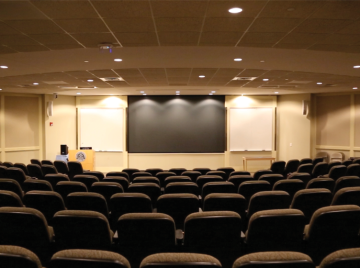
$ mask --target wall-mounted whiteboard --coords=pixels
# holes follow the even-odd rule
[[[230,151],[272,151],[273,145],[273,108],[230,108],[230,115],[229,113],[230,121],[229,123],[230,131],[229,137],[230,141]]]
[[[92,147],[93,150],[98,151],[123,151],[124,113],[123,108],[105,109],[98,108],[100,109],[79,109],[80,129],[80,147]]]

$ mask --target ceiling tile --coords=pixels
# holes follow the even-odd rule
[[[319,41],[324,39],[328,36],[330,36],[328,34],[324,34],[306,33],[296,33],[292,32],[284,37],[280,42],[280,44],[313,44]]]
[[[52,50],[58,50],[71,49],[75,49],[82,48],[84,47],[79,44],[76,43],[72,44],[48,44],[45,46]]]
[[[108,77],[119,77],[111,70],[106,69],[104,70],[89,70],[89,74],[90,73],[96,76],[97,77],[101,78]]]
[[[15,53],[18,52],[8,47],[4,46],[1,46],[0,44],[0,54],[13,53]]]
[[[301,22],[301,20],[296,18],[257,18],[251,26],[249,30],[249,32],[288,32]]]
[[[82,71],[83,70],[79,71],[69,71],[64,73],[66,74],[73,77],[81,79],[86,79],[92,77],[91,80],[93,77],[93,75],[86,71]]]
[[[28,1],[0,1],[0,20],[16,20],[21,19],[19,20],[34,19],[46,19],[46,16],[45,16],[35,7]]]
[[[163,68],[141,68],[140,71],[145,77],[145,78],[152,77],[156,77],[160,78],[161,77],[165,79],[166,77],[165,69]]]
[[[110,28],[112,32],[155,32],[154,24],[152,18],[148,17],[136,17],[134,18],[121,18],[115,19],[111,18],[109,19],[105,19],[105,21]]]
[[[219,69],[211,68],[193,68],[191,73],[191,77],[195,77],[195,78],[199,76],[199,75],[203,75],[207,76],[204,78],[209,78],[213,76],[216,72]]]
[[[227,85],[226,83],[226,87],[239,87],[244,85],[250,81],[230,81]]]
[[[45,51],[49,51],[49,48],[46,47],[41,45],[12,45],[11,48],[17,50],[15,51],[24,52],[28,52]]]
[[[240,44],[254,44],[258,43],[269,44],[278,42],[285,34],[286,33],[246,33],[242,39],[241,40]]]
[[[120,76],[124,78],[131,77],[142,77],[144,76],[140,73],[139,69],[138,69],[132,68],[134,69],[115,69],[114,72],[115,72]]]
[[[155,33],[148,32],[150,33],[115,33],[116,36],[122,45],[127,46],[137,45],[152,46],[157,46],[158,44],[157,38]]]
[[[124,82],[108,82],[106,83],[113,87],[117,88],[130,87],[130,85],[128,83]]]
[[[337,32],[337,33],[346,34],[359,34],[360,30],[360,21],[356,21],[346,26],[342,29]]]
[[[209,1],[209,3],[206,15],[208,17],[256,17],[261,10],[268,1]],[[243,9],[244,10],[240,13],[236,14],[229,13],[228,10],[234,7],[238,7]]]
[[[92,1],[92,3],[103,18],[119,18],[140,17],[151,17],[151,11],[149,1]]]
[[[326,3],[319,9],[311,15],[312,18],[331,19],[346,19],[344,20],[352,19],[354,20],[359,18],[360,16],[359,12],[360,8],[360,2],[358,1],[326,1]]]
[[[258,17],[285,18],[306,18],[313,12],[319,8],[328,4],[321,1],[287,1],[269,1]]]
[[[197,45],[200,32],[161,32],[159,33],[158,33],[160,44],[161,45]]]
[[[276,44],[273,46],[274,48],[289,49],[306,49],[314,43],[310,44],[299,44],[285,43],[279,42],[281,43]]]
[[[29,36],[36,40],[42,44],[46,45],[51,44],[51,45],[64,44],[76,44],[76,41],[68,35],[66,34],[42,34],[38,35],[31,35]]]
[[[39,10],[43,12],[49,17],[53,19],[57,19],[88,18],[98,18],[97,14],[91,5],[88,1],[31,1]]]
[[[309,19],[307,20],[306,20],[302,23],[294,30],[295,32],[312,33],[331,33],[336,32],[353,22],[350,20],[345,20],[317,19]]]
[[[177,31],[185,32],[189,32],[191,31],[196,32],[200,32],[202,24],[202,18],[198,17],[199,18],[194,18],[190,17],[182,18],[173,17],[171,18],[155,18],[156,25],[158,33],[159,32],[179,32]]]
[[[265,76],[270,78],[271,77],[275,78],[276,77],[281,77],[290,73],[292,71],[282,70],[271,70],[267,72],[262,75],[266,75]]]
[[[189,80],[189,77],[168,77],[169,84],[180,83],[187,84]]]
[[[106,26],[101,19],[91,18],[87,18],[89,19],[77,19],[59,20],[55,20],[56,23],[66,31],[69,33],[100,33],[109,32],[109,30]]]
[[[168,77],[188,77],[190,74],[192,69],[190,68],[166,68],[166,72]]]
[[[2,35],[0,39],[0,44],[12,46],[10,45],[39,45],[38,42],[37,42],[30,38],[24,35]]]
[[[108,33],[84,33],[80,34],[71,34],[76,40],[87,47],[99,47],[97,46],[101,43],[111,43],[116,45],[117,43],[116,39],[114,38],[112,34]]]
[[[205,23],[203,29],[204,32],[222,32],[226,31],[227,32],[231,31],[238,32],[243,32],[247,30],[253,20],[253,18],[235,17],[223,17],[219,18],[215,17],[210,17],[206,18]]]
[[[215,74],[213,79],[220,79],[230,77],[232,78],[239,74],[239,73],[243,71],[243,69],[231,68],[220,68]]]
[[[7,35],[20,34],[20,32],[7,25],[9,21],[8,20],[7,24],[6,24],[2,22],[0,22],[0,34],[3,35]]]
[[[322,39],[318,41],[318,44],[336,44],[351,45],[356,44],[360,42],[360,34],[355,35],[343,34],[333,34],[331,35],[330,35],[326,38]]]
[[[207,5],[207,1],[179,1],[173,0],[175,1],[151,1],[152,10],[155,17],[204,17]]]
[[[226,45],[235,46],[236,44],[243,34],[242,32],[205,32],[201,34],[200,45],[207,45],[211,44],[222,45]]]
[[[316,44],[308,48],[310,50],[330,51],[341,52],[355,53],[356,52],[352,52],[351,49],[348,48],[351,47],[347,45],[335,44]]]
[[[7,21],[6,23],[17,30],[27,34],[47,34],[64,33],[64,31],[53,22],[50,20],[18,20],[14,21]]]
[[[254,69],[246,69],[238,75],[241,77],[257,77],[262,75],[267,72],[268,72],[268,70]]]

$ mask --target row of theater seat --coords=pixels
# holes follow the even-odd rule
[[[76,249],[59,251],[53,255],[49,264],[48,268],[76,268],[80,267],[85,268],[92,268],[96,267],[109,268],[131,268],[129,261],[123,256],[114,252],[95,250]],[[313,261],[308,255],[297,252],[282,251],[284,252],[264,252],[248,254],[237,259],[232,266],[234,268],[276,268],[280,267],[295,268],[315,268]],[[222,266],[219,260],[209,255],[192,253],[159,253],[145,257],[140,264],[139,268],[176,268],[183,267],[196,268],[200,267],[205,268],[221,268]],[[43,268],[37,256],[32,252],[22,247],[10,246],[0,246],[0,261],[5,267],[28,268]],[[333,252],[324,258],[318,268],[356,268],[360,266],[360,248],[352,248]]]
[[[259,211],[250,218],[248,231],[242,236],[241,229],[242,219],[237,213],[228,211],[200,212],[190,214],[185,220],[183,237],[175,232],[175,223],[170,216],[160,213],[129,213],[120,217],[117,222],[116,235],[110,230],[107,219],[102,214],[92,211],[59,211],[54,215],[53,227],[48,226],[42,213],[34,209],[4,207],[0,209],[0,244],[22,246],[36,253],[45,265],[53,253],[58,250],[83,248],[115,251],[123,255],[135,266],[147,255],[162,252],[186,252],[208,254],[218,258],[225,267],[229,267],[238,257],[250,253],[268,251],[294,251],[303,252],[310,255],[315,264],[319,264],[325,256],[337,250],[355,247],[359,247],[360,213],[360,207],[354,205],[325,207],[321,208],[314,213],[309,225],[305,225],[305,217],[301,211],[294,209],[286,209]]]

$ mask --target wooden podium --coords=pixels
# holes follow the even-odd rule
[[[94,170],[94,166],[95,154],[94,150],[69,150],[69,161],[77,161],[81,163],[84,170],[88,170],[92,171]]]

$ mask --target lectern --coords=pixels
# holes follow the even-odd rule
[[[69,150],[69,161],[77,161],[81,163],[84,170],[88,170],[93,171],[94,169],[95,155],[94,150]]]

